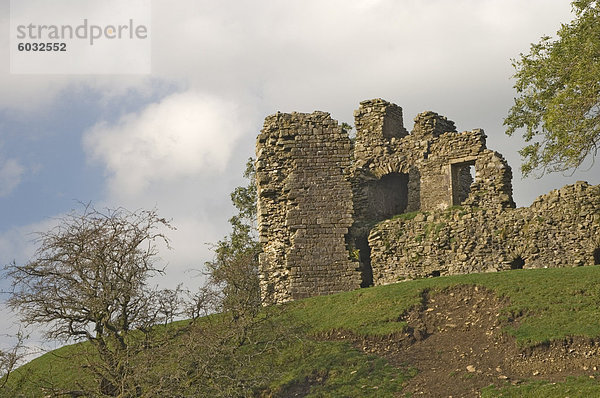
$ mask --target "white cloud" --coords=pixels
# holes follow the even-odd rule
[[[373,96],[399,97],[404,101],[431,100],[434,93],[445,102],[461,88],[468,92],[484,83],[509,87],[510,60],[544,34],[551,34],[571,18],[569,3],[563,0],[491,0],[483,2],[479,0],[431,1],[399,0],[293,0],[282,2],[259,0],[250,2],[181,0],[177,2],[157,0],[152,2],[153,21],[152,28],[153,78],[134,76],[23,76],[0,73],[0,91],[12,94],[0,96],[0,107],[30,109],[47,105],[60,94],[80,86],[91,88],[102,96],[118,96],[130,90],[143,91],[160,81],[191,86],[214,95],[254,97],[270,110],[276,107],[311,111],[316,107],[333,111]],[[8,40],[6,35],[0,38],[0,50],[8,53]],[[8,8],[4,0],[5,13],[0,18],[0,25],[8,25]],[[98,13],[102,6],[90,3],[90,13]],[[39,8],[52,7],[49,3],[40,1]],[[489,92],[489,87],[481,87],[482,92]]]
[[[235,103],[217,98],[193,92],[185,92],[168,96],[158,103],[152,104],[139,113],[125,115],[116,124],[98,123],[84,135],[84,147],[90,158],[103,164],[109,175],[109,187],[112,194],[119,196],[129,196],[138,194],[152,184],[197,175],[222,172],[228,162],[234,143],[245,127],[241,121],[240,110]]]
[[[25,171],[25,168],[15,159],[10,159],[4,160],[0,159],[0,198],[8,195],[18,186]]]
[[[289,107],[319,106],[322,102],[339,103],[346,99],[354,103],[370,96],[388,95],[385,91],[399,95],[409,95],[438,88],[438,96],[449,97],[450,93],[441,90],[463,86],[469,91],[467,81],[490,79],[490,72],[511,68],[509,58],[517,55],[515,44],[522,49],[545,33],[553,33],[568,17],[569,5],[563,1],[536,0],[526,3],[515,0],[403,1],[391,0],[369,1],[321,1],[309,0],[280,2],[264,1],[243,2],[226,0],[216,3],[189,1],[168,2],[158,1],[154,3],[154,15],[160,15],[153,24],[155,49],[153,71],[162,76],[182,77],[196,85],[216,90],[259,89],[271,106]],[[499,85],[507,85],[506,76],[504,72]],[[544,8],[544,18],[539,17],[539,8]]]
[[[227,220],[231,211],[228,195],[232,186],[239,183],[239,175],[229,176],[231,162],[241,167],[245,162],[243,158],[229,162],[236,153],[237,141],[250,135],[253,141],[256,132],[253,128],[258,121],[251,120],[253,112],[239,106],[234,102],[191,91],[173,94],[135,114],[127,114],[113,124],[99,123],[85,133],[83,144],[89,159],[102,164],[107,173],[107,195],[99,206],[123,206],[130,209],[157,207],[161,215],[172,220],[177,230],[167,232],[172,241],[173,251],[163,250],[160,255],[168,264],[166,277],[156,279],[162,286],[174,286],[181,282],[192,288],[202,283],[203,278],[191,278],[190,270],[203,268],[204,262],[213,256],[207,243],[218,241],[227,231]]]

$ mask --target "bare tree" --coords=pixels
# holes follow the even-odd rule
[[[190,298],[188,313],[193,319],[188,332],[177,341],[184,348],[185,358],[174,349],[164,353],[165,357],[176,356],[173,360],[181,366],[166,377],[160,378],[169,389],[157,390],[154,396],[176,395],[180,396],[241,397],[257,396],[260,390],[265,388],[276,372],[261,365],[261,360],[278,350],[285,339],[289,339],[295,332],[283,322],[278,321],[281,307],[262,307],[259,285],[258,256],[261,250],[256,228],[256,204],[257,194],[253,159],[248,160],[244,176],[248,179],[248,185],[236,188],[231,195],[232,202],[238,211],[230,220],[231,232],[213,246],[215,256],[213,260],[206,262],[206,284]],[[176,380],[187,380],[183,384]],[[200,318],[209,314],[215,315]]]
[[[13,337],[17,340],[11,347],[5,350],[0,350],[0,392],[2,392],[6,389],[8,381],[12,373],[23,359],[26,354],[25,346],[24,344],[26,337],[22,331],[20,331]]]
[[[26,324],[40,324],[46,327],[48,338],[67,341],[88,340],[94,349],[94,357],[88,364],[98,381],[99,393],[110,396],[132,396],[139,387],[135,385],[130,361],[144,346],[132,331],[137,330],[148,334],[157,323],[164,321],[164,314],[156,304],[168,296],[171,301],[173,292],[165,293],[149,286],[148,281],[151,276],[163,273],[163,268],[157,267],[158,253],[157,244],[161,243],[170,248],[168,239],[164,233],[165,229],[173,229],[169,221],[159,217],[155,209],[131,212],[122,208],[99,211],[85,204],[81,212],[74,211],[64,217],[54,229],[39,234],[37,241],[39,247],[32,260],[23,266],[13,263],[6,267],[6,273],[12,280],[12,292],[7,304],[18,311]],[[174,310],[169,306],[169,318]]]

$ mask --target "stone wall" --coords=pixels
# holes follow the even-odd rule
[[[530,207],[506,210],[502,212],[468,206],[455,207],[439,212],[406,213],[378,224],[370,233],[371,264],[374,284],[379,285],[422,277],[496,271],[518,268],[546,268],[591,265],[600,263],[599,258],[595,258],[600,249],[600,186],[591,186],[583,181],[539,197]]]
[[[373,206],[372,202],[365,199],[372,183],[391,173],[407,174],[408,197],[406,211],[427,210],[441,210],[468,201],[481,207],[508,208],[515,206],[512,197],[512,170],[501,155],[486,148],[486,137],[482,129],[457,133],[454,122],[431,111],[420,113],[415,119],[413,131],[408,135],[402,124],[402,109],[381,99],[362,101],[354,116],[357,133],[354,154],[354,201],[357,221],[370,215],[368,209]],[[475,186],[471,186],[472,179],[468,171],[470,166],[475,166]],[[386,126],[392,126],[396,129],[383,134]]]
[[[354,114],[357,133],[353,144],[346,132],[326,112],[278,114],[267,117],[257,143],[258,224],[263,250],[260,256],[261,291],[266,301],[280,302],[413,278],[426,276],[500,270],[509,268],[578,265],[600,262],[599,214],[600,208],[598,188],[579,183],[541,197],[529,208],[516,209],[512,196],[512,170],[502,155],[486,147],[486,134],[480,129],[457,133],[454,122],[431,111],[424,112],[416,116],[413,130],[409,133],[403,125],[402,108],[381,99],[362,101]]]
[[[413,130],[409,134],[404,127],[401,107],[380,99],[362,101],[354,114],[357,131],[352,172],[354,220],[349,239],[350,250],[359,250],[358,260],[361,273],[361,286],[368,286],[374,283],[371,266],[371,250],[368,240],[369,233],[376,223],[401,213],[419,211],[441,211],[450,207],[463,204],[498,211],[515,207],[512,197],[512,173],[510,167],[501,155],[486,148],[486,137],[482,129],[458,133],[452,121],[431,111],[424,112],[416,116]],[[474,176],[471,175],[471,166],[474,170]]]
[[[315,112],[311,114],[294,113],[290,114],[280,113],[267,117],[257,141],[256,175],[258,187],[258,220],[260,240],[264,246],[260,258],[261,289],[264,298],[274,302],[281,302],[316,295],[328,294],[359,288],[359,277],[356,264],[349,259],[345,239],[353,220],[352,191],[348,177],[350,164],[351,144],[347,134],[326,112]]]

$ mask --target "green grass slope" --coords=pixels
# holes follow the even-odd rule
[[[360,290],[329,296],[312,298],[287,304],[272,321],[296,331],[293,335],[282,339],[277,349],[260,356],[259,345],[247,347],[246,355],[253,356],[252,372],[271,375],[261,385],[247,392],[248,396],[369,397],[403,396],[403,384],[415,374],[415,369],[394,367],[381,357],[366,354],[345,341],[325,338],[340,331],[357,336],[382,339],[402,332],[407,325],[399,320],[402,314],[419,304],[424,290],[431,295],[456,285],[475,285],[487,288],[508,302],[500,315],[506,319],[519,318],[519,322],[506,329],[506,333],[513,336],[521,347],[525,348],[572,336],[580,336],[592,339],[600,338],[600,266],[562,269],[519,270],[494,273],[431,278]],[[77,383],[92,383],[92,378],[69,355],[84,348],[81,344],[62,348],[36,359],[20,368],[9,382],[12,396],[35,397],[47,396],[49,391],[77,389]],[[596,379],[573,378],[561,383],[534,381],[514,386],[490,386],[482,391],[483,397],[581,397],[600,396],[600,385]],[[172,352],[181,349],[181,345],[173,344]],[[178,366],[176,362],[164,366]]]

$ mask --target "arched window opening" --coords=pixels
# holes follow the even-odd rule
[[[367,198],[369,205],[369,217],[374,221],[381,221],[390,218],[395,215],[405,212],[408,202],[408,174],[400,173],[390,173],[377,180],[370,183],[367,188]]]

